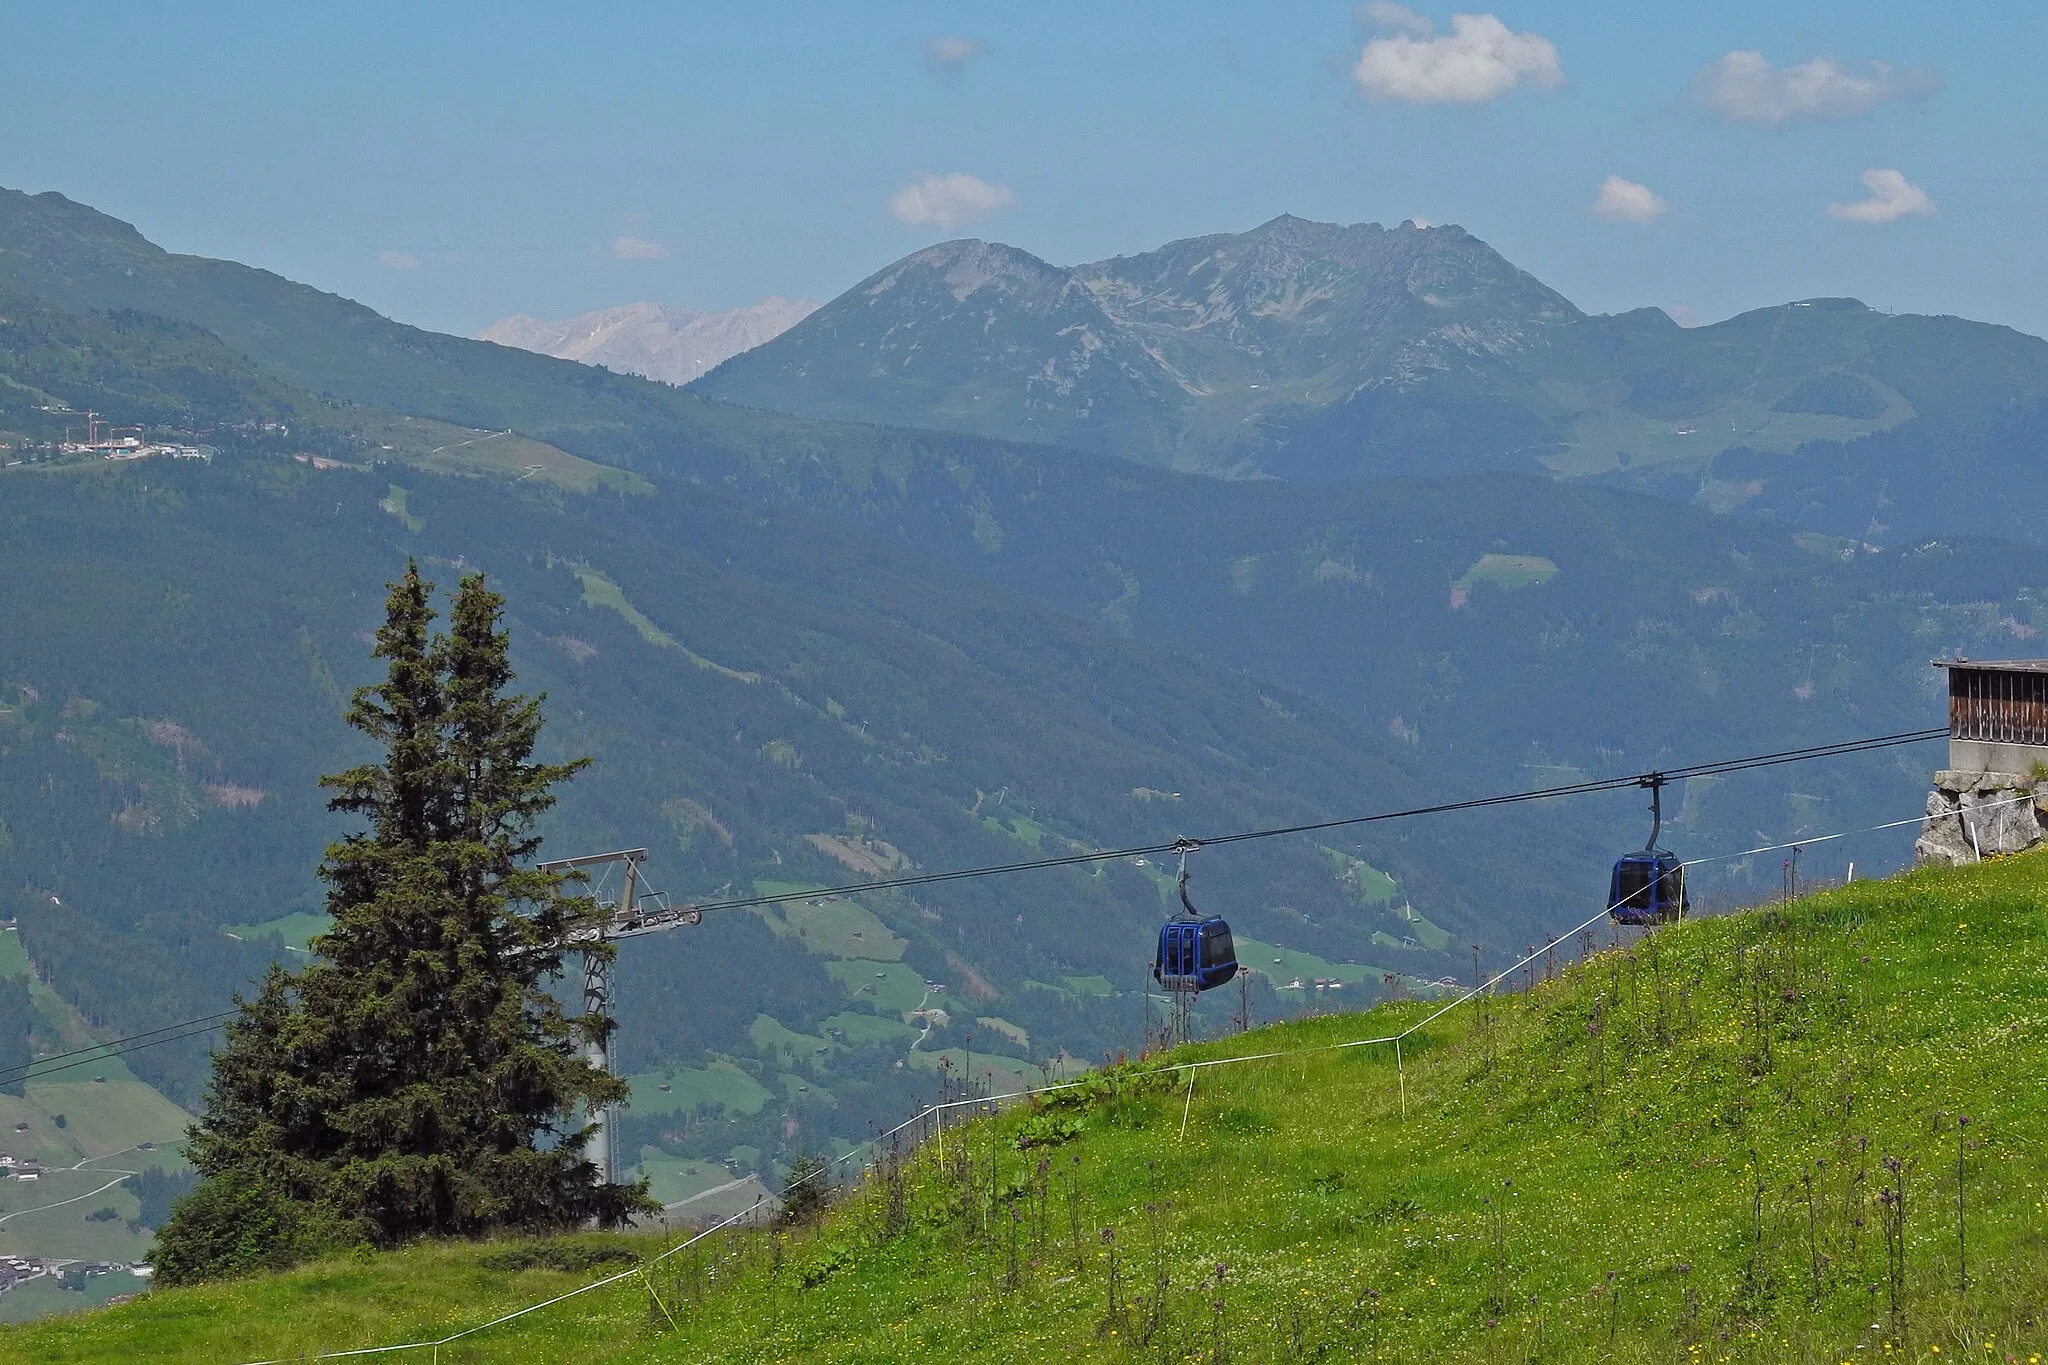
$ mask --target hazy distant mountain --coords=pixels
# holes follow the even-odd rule
[[[813,299],[790,300],[776,296],[722,314],[670,307],[643,301],[595,311],[560,321],[545,321],[524,314],[503,319],[477,332],[477,339],[677,384],[689,383],[728,358],[772,340],[819,307]]]
[[[707,397],[786,412],[1068,444],[1187,469],[1317,479],[1509,469],[1631,482],[1721,508],[1771,506],[1804,522],[1861,534],[1900,524],[1899,478],[1919,479],[1930,452],[2032,461],[2039,433],[2014,427],[2048,397],[2048,344],[2005,328],[1956,319],[1882,314],[1850,299],[1809,299],[1686,330],[1656,309],[1592,317],[1459,227],[1331,225],[1281,216],[1249,232],[1186,239],[1140,255],[1063,268],[1009,246],[965,239],[924,248],[863,281],[775,340],[726,362],[692,386]],[[1868,440],[1884,453],[1882,471],[1782,459],[1805,448]]]

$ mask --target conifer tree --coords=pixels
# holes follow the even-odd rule
[[[384,682],[357,691],[347,721],[383,746],[384,758],[324,779],[333,809],[365,817],[367,828],[329,847],[322,869],[333,927],[314,942],[315,961],[295,974],[276,968],[230,1026],[188,1155],[207,1180],[159,1235],[159,1266],[173,1281],[288,1261],[293,1248],[237,1246],[224,1266],[206,1213],[225,1200],[274,1202],[275,1241],[365,1240],[387,1246],[417,1236],[617,1224],[648,1203],[640,1187],[603,1183],[580,1151],[586,1131],[572,1117],[625,1097],[625,1085],[582,1060],[579,1044],[610,1020],[568,1016],[540,984],[560,967],[564,939],[595,911],[589,899],[564,894],[563,877],[527,865],[540,844],[532,825],[586,760],[550,765],[532,759],[542,721],[539,699],[514,694],[500,598],[475,574],[461,580],[445,635],[433,635],[432,588],[413,565],[392,587],[374,653],[388,665]]]

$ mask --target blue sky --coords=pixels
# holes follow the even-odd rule
[[[1592,311],[1662,305],[1706,321],[1791,298],[1851,293],[1878,307],[1963,314],[2048,334],[2048,96],[2040,6],[2012,3],[1520,3],[1452,9],[1339,3],[1087,3],[579,4],[26,3],[9,6],[0,47],[0,185],[63,192],[130,221],[166,247],[257,263],[425,326],[467,332],[514,311],[554,317],[635,299],[725,309],[774,293],[827,298],[915,247],[956,234],[999,238],[1062,264],[1145,250],[1177,237],[1248,228],[1283,211],[1326,220],[1457,222]]]

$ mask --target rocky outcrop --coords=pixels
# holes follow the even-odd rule
[[[2016,774],[1943,770],[1935,773],[1921,834],[1915,845],[1915,865],[1957,866],[1974,862],[1983,857],[2019,852],[2036,846],[2048,837],[2048,779]]]

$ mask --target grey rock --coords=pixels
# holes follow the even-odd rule
[[[2048,783],[2009,774],[1938,770],[1927,801],[1921,834],[1915,844],[1915,865],[1959,866],[1987,857],[2021,852],[2041,844],[2048,835]]]

